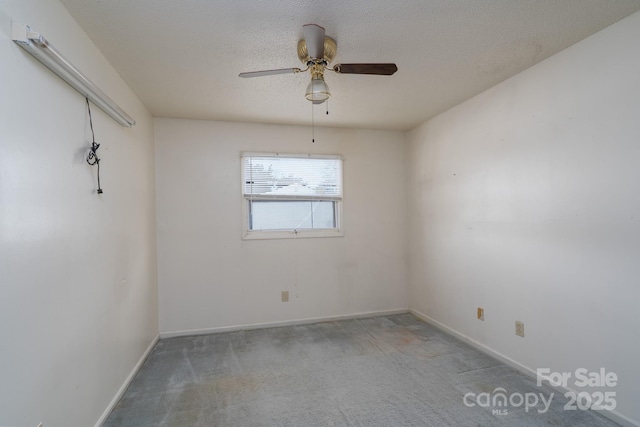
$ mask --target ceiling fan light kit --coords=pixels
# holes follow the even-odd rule
[[[325,82],[322,76],[313,77],[306,90],[305,98],[310,101],[314,104],[320,104],[324,102],[330,98],[331,94],[329,90],[328,86]]]
[[[331,95],[328,86],[324,80],[324,72],[327,70],[342,74],[392,75],[397,71],[397,66],[392,63],[350,64],[337,64],[332,68],[328,67],[336,55],[337,47],[336,41],[325,35],[325,29],[315,24],[308,24],[303,26],[304,38],[299,41],[297,48],[298,57],[302,63],[306,65],[307,69],[290,68],[241,73],[239,76],[244,78],[270,75],[296,73],[309,71],[311,75],[311,80],[305,92],[305,98],[314,104],[320,104],[328,100]]]

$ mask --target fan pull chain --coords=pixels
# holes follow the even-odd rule
[[[314,116],[314,105],[315,104],[311,103],[312,128],[312,143],[315,143],[315,133]]]
[[[327,99],[326,102],[326,115],[329,115],[329,99]]]

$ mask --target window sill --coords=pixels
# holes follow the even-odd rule
[[[332,230],[306,230],[296,231],[288,230],[276,231],[272,230],[266,231],[244,231],[242,238],[244,240],[258,240],[281,239],[317,238],[340,237],[344,237],[344,232],[341,230],[330,229]]]

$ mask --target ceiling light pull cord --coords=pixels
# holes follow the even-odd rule
[[[314,105],[312,102],[311,106],[312,126],[312,143],[315,143],[315,133],[314,114]]]
[[[97,155],[97,151],[100,145],[95,140],[95,135],[92,122],[92,117],[90,107],[89,99],[85,97],[87,105],[91,131],[92,133],[92,144],[88,155],[86,159],[87,163],[92,166],[97,164],[97,182],[98,186],[97,190],[97,194],[102,194],[103,190],[101,189],[100,180],[100,160]]]

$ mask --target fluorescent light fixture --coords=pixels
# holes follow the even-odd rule
[[[96,86],[51,45],[41,34],[31,31],[30,27],[24,24],[12,23],[12,39],[15,42],[71,86],[123,126],[128,127],[135,125],[135,121],[128,115],[113,101]]]

